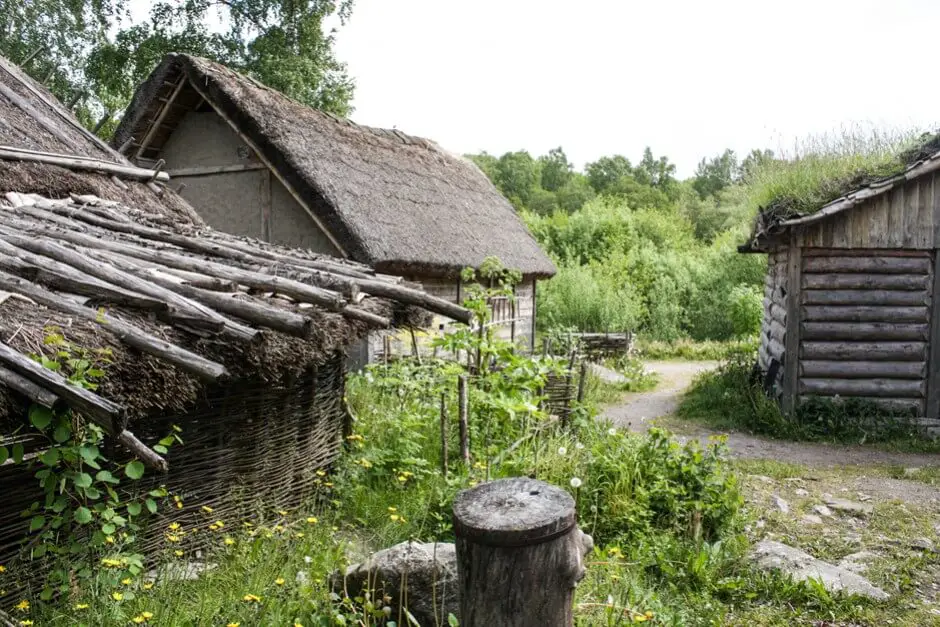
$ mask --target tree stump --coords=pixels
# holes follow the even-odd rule
[[[566,491],[541,481],[527,478],[513,478],[490,482],[459,493],[454,502],[454,523],[460,596],[460,627],[571,627],[573,623],[573,604],[574,588],[585,572],[582,557],[593,548],[593,539],[579,529],[576,522],[575,501]]]

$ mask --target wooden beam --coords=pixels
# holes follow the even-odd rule
[[[343,257],[349,257],[348,253],[336,237],[329,231],[324,222],[320,219],[296,190],[267,158],[255,143],[243,133],[237,124],[209,98],[207,94],[200,86],[193,82],[192,86],[224,121],[226,121],[233,130],[255,153],[258,157],[270,170],[313,220]]]
[[[182,73],[171,94],[168,100],[162,107],[157,117],[151,125],[143,139],[140,143],[136,153],[135,159],[139,159],[142,153],[153,138],[160,125],[170,110],[171,103],[173,103],[188,80],[184,72]]]
[[[799,387],[799,362],[801,358],[800,351],[800,316],[802,272],[802,249],[797,245],[795,236],[791,236],[788,254],[787,277],[787,319],[783,358],[784,372],[782,391],[783,412],[791,417],[795,412]]]
[[[91,171],[122,176],[133,179],[146,181],[154,179],[165,182],[170,180],[168,173],[117,164],[113,164],[100,160],[61,154],[40,153],[14,147],[0,146],[0,159],[41,163],[63,167],[69,169]],[[0,83],[0,92],[3,87]]]
[[[262,170],[268,170],[266,165],[259,163],[249,163],[245,164],[239,164],[212,166],[204,166],[175,169],[169,171],[169,175],[173,178],[211,175],[249,171]]]

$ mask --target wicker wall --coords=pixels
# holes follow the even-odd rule
[[[772,389],[776,395],[780,394],[784,374],[783,365],[785,357],[785,343],[786,333],[788,248],[780,247],[770,253],[768,257],[768,270],[765,278],[764,299],[764,313],[760,336],[759,354],[758,355],[760,368],[767,376],[767,387]]]
[[[319,480],[316,471],[332,462],[340,454],[347,415],[343,401],[344,389],[344,367],[342,355],[336,355],[323,365],[308,371],[290,385],[275,387],[265,383],[240,383],[210,392],[201,404],[184,415],[160,416],[132,428],[146,442],[151,443],[167,434],[174,424],[181,426],[184,444],[171,449],[167,457],[171,472],[144,481],[155,487],[164,482],[172,493],[182,497],[183,508],[164,507],[146,535],[145,548],[149,553],[165,545],[164,531],[170,522],[179,522],[185,530],[197,527],[204,531],[208,523],[221,519],[230,528],[239,526],[242,520],[259,516],[274,517],[278,510],[295,507],[314,494]],[[0,563],[13,570],[24,536],[27,520],[20,515],[40,495],[31,469],[7,464],[0,469]],[[213,539],[210,533],[187,534],[181,547],[190,552]],[[211,507],[211,519],[201,507]]]

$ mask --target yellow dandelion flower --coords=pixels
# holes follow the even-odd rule
[[[337,526],[332,526],[332,531],[339,531],[339,527]]]
[[[25,611],[29,610],[30,606],[30,605],[29,601],[24,599],[19,602],[14,608],[20,611]]]
[[[654,613],[651,611],[647,611],[643,614],[648,618],[650,618],[650,619],[654,617]]]
[[[173,552],[176,557],[182,557],[184,554],[184,552],[180,550],[177,550]]]
[[[213,513],[214,509],[208,506],[202,506],[200,510],[206,513]]]
[[[331,482],[324,482],[323,485],[327,487],[332,487],[335,485]]]
[[[242,523],[244,527],[250,528],[254,526],[251,522],[248,522],[246,521]]]
[[[228,546],[231,546],[235,544],[235,540],[230,537],[226,537],[224,540],[224,544]]]
[[[288,512],[284,510],[280,510],[277,512],[280,516],[284,517],[288,515]]]
[[[392,521],[396,522],[400,520],[400,516],[397,514],[392,514],[391,513],[390,518]]]
[[[153,589],[155,583],[151,582],[147,582],[142,585],[144,590],[149,590]]]
[[[322,477],[326,476],[327,473],[325,471],[321,470],[317,470],[316,473],[317,476]]]
[[[180,529],[180,524],[176,522],[174,522],[170,524],[169,523],[168,527],[171,531],[175,531]]]
[[[388,509],[389,512],[396,512],[397,510],[397,508],[392,506],[389,506]]]
[[[150,612],[145,611],[140,614],[146,619],[149,620],[153,618],[154,614]]]
[[[226,625],[226,627],[240,627],[240,623],[238,622],[231,622]]]
[[[283,529],[284,528],[280,525],[276,525],[273,527],[273,531],[277,532],[281,532]]]
[[[251,594],[244,595],[242,601],[250,603],[261,603],[261,597]]]
[[[638,614],[633,617],[633,621],[637,623],[645,622],[649,619],[644,615],[642,614]]]
[[[316,524],[319,522],[317,517],[308,517],[305,521],[309,524]]]
[[[398,481],[401,482],[406,482],[408,478],[407,477],[403,475],[399,475],[398,477]]]
[[[296,538],[300,539],[304,538],[305,534],[302,532],[298,532],[294,534]]]
[[[135,616],[132,620],[135,624],[142,624],[146,622],[146,619],[141,615],[137,615],[139,616]]]
[[[90,606],[87,604],[82,603],[74,605],[74,609],[79,611],[88,609]]]
[[[2,565],[0,565],[0,573],[2,573],[6,572],[6,567]]]
[[[295,622],[293,625],[293,627],[303,627],[303,625]]]
[[[18,624],[23,627],[28,627],[34,625],[33,621],[28,619],[24,620],[21,620]]]
[[[280,577],[276,579],[274,583],[279,586],[283,586],[286,582],[287,581],[283,578]]]
[[[106,567],[112,568],[122,566],[122,562],[119,560],[107,558],[101,559],[101,564]]]
[[[180,537],[177,535],[168,535],[166,538],[168,542],[175,543],[180,541]]]
[[[219,520],[217,520],[214,524],[219,528],[223,528],[225,525],[223,521]]]
[[[132,579],[128,578],[126,578],[121,580],[121,584],[127,586],[131,585],[133,583]]]
[[[105,541],[108,544],[114,544],[115,540],[113,537],[114,536],[106,536]]]
[[[111,595],[112,599],[116,601],[122,601],[124,597],[123,593],[117,592],[113,592]]]

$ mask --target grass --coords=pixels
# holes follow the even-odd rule
[[[641,338],[637,347],[638,355],[645,359],[656,360],[714,361],[723,360],[736,353],[757,349],[757,339],[736,340],[728,341],[695,341],[686,339],[669,342],[650,340],[645,340]]]

